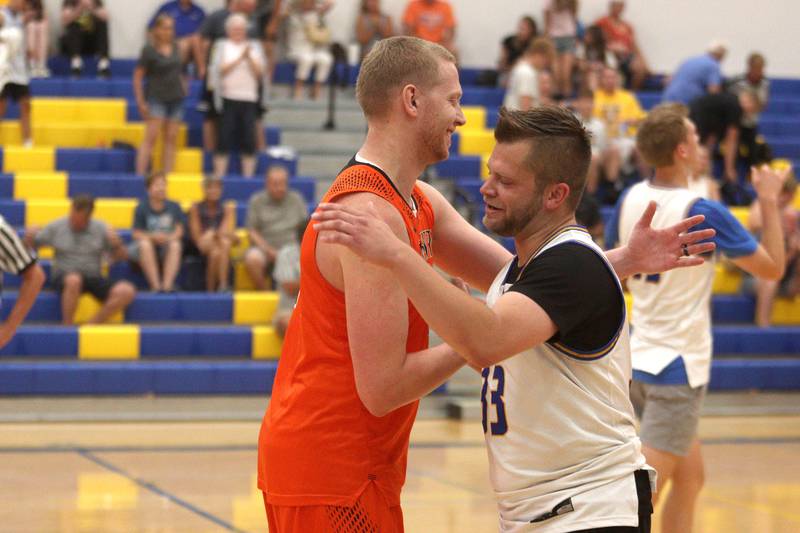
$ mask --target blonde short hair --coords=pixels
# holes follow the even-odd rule
[[[442,61],[456,64],[455,57],[442,46],[415,37],[401,36],[381,40],[371,50],[362,63],[356,86],[356,95],[366,117],[381,116],[386,108],[386,102],[392,98],[392,92],[409,84],[424,87],[434,86],[439,80],[439,66]]]

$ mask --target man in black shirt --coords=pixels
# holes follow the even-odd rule
[[[556,106],[540,106],[528,111],[502,111],[495,132],[497,143],[488,163],[490,174],[481,190],[486,204],[485,226],[498,234],[514,238],[517,255],[498,274],[483,304],[442,279],[374,213],[359,213],[340,204],[322,204],[314,216],[319,242],[343,244],[366,260],[389,269],[427,323],[474,368],[481,368],[483,419],[501,525],[550,521],[565,530],[576,531],[602,527],[609,532],[649,532],[651,509],[647,467],[639,449],[629,396],[630,360],[623,293],[614,268],[585,230],[575,224],[575,211],[583,191],[591,154],[588,134],[572,113]],[[631,250],[652,247],[653,257],[664,254],[660,265],[639,265],[647,272],[701,264],[703,260],[692,255],[713,249],[713,244],[695,244],[714,232],[684,233],[703,218],[699,216],[659,232],[648,227],[656,208],[653,202],[635,229]],[[617,272],[623,277],[633,273],[617,266]],[[580,504],[571,500],[580,494]]]

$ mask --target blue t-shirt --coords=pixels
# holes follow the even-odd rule
[[[133,228],[150,233],[170,233],[176,229],[177,225],[184,223],[184,215],[180,207],[177,203],[166,200],[163,210],[157,211],[153,210],[148,199],[144,199],[136,207],[134,214]]]
[[[708,53],[686,60],[678,69],[663,94],[663,102],[676,102],[687,104],[706,93],[709,86],[722,84],[722,72],[718,61]]]
[[[632,375],[633,379],[637,381],[650,384],[665,385],[684,385],[689,384],[684,361],[682,356],[678,356],[657,375],[652,374],[639,370],[634,369]]]
[[[166,14],[173,18],[175,25],[175,34],[177,38],[181,38],[196,33],[199,29],[204,20],[206,15],[204,9],[193,3],[186,10],[181,7],[179,0],[174,0],[165,3],[160,7],[153,16],[148,24],[148,28],[152,28],[157,17],[162,14]]]

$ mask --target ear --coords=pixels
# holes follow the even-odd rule
[[[405,113],[410,116],[417,117],[418,115],[418,106],[419,92],[415,85],[409,84],[402,88],[401,94],[402,104],[402,108]]]
[[[543,205],[545,209],[552,211],[556,210],[565,203],[570,194],[570,188],[568,184],[561,182],[546,186],[543,202]]]
[[[686,144],[682,142],[683,143],[679,143],[675,149],[675,155],[682,159],[685,159],[688,155],[688,149]]]

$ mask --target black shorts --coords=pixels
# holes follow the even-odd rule
[[[13,83],[7,83],[3,88],[0,94],[0,98],[5,99],[10,98],[17,102],[22,99],[30,96],[30,91],[28,85],[19,84]]]
[[[102,302],[106,300],[114,284],[108,278],[100,276],[87,276],[81,275],[82,279],[82,293],[89,293]],[[66,274],[61,274],[53,278],[52,283],[53,288],[60,293],[63,292],[64,286],[63,279]]]

